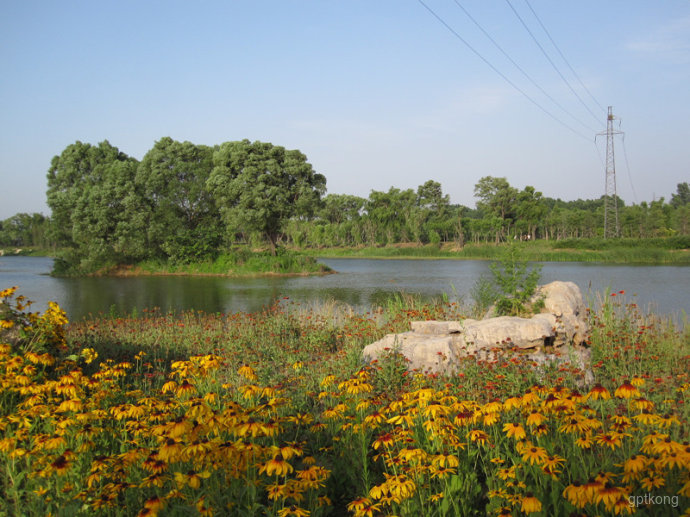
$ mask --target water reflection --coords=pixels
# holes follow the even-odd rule
[[[273,277],[241,279],[171,276],[166,277],[90,278],[63,279],[47,276],[53,264],[51,259],[40,257],[0,257],[0,288],[19,284],[21,293],[36,302],[32,310],[45,310],[48,300],[55,300],[65,308],[71,320],[90,314],[109,313],[122,315],[158,306],[162,311],[200,310],[215,312],[257,311],[283,297],[301,303],[335,300],[363,310],[386,303],[400,292],[413,293],[429,298],[446,294],[451,301],[471,301],[470,293],[478,277],[489,272],[487,261],[327,259],[321,260],[339,273],[334,275],[307,277]],[[628,299],[646,309],[650,307],[663,314],[678,314],[690,311],[690,268],[677,266],[624,266],[583,263],[543,263],[542,281],[573,280],[591,301],[608,288],[615,291],[626,290]]]

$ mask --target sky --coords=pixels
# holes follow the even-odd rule
[[[122,0],[76,1],[0,0],[0,220],[21,212],[51,214],[45,202],[46,176],[52,157],[77,140],[94,144],[105,140],[139,160],[162,136],[208,146],[245,138],[301,150],[317,172],[326,175],[328,192],[367,197],[372,190],[415,189],[430,179],[438,181],[454,203],[475,207],[474,186],[483,176],[505,177],[517,189],[530,185],[550,197],[566,200],[599,198],[605,191],[606,136],[594,136],[606,129],[606,108],[612,105],[616,129],[625,132],[614,139],[617,191],[627,204],[670,197],[678,183],[690,180],[690,3],[686,0],[643,1],[469,0]]]

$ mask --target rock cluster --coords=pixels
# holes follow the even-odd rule
[[[461,359],[470,355],[485,360],[491,360],[501,353],[517,354],[525,361],[542,365],[550,361],[569,362],[587,372],[585,382],[590,376],[589,367],[590,349],[585,345],[589,329],[586,310],[580,290],[575,283],[556,281],[538,288],[533,300],[543,299],[543,306],[540,313],[528,318],[506,316],[486,318],[482,320],[466,319],[462,321],[424,321],[412,322],[410,331],[399,334],[390,334],[364,348],[362,355],[365,361],[376,360],[389,351],[395,351],[403,355],[408,361],[408,369],[430,373],[455,373],[461,366]]]

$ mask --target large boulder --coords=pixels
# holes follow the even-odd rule
[[[481,359],[494,359],[497,353],[516,353],[524,360],[543,365],[548,361],[568,362],[586,371],[589,367],[589,350],[585,344],[589,329],[586,308],[578,286],[571,282],[553,282],[538,288],[533,301],[541,301],[541,313],[528,318],[503,316],[478,320],[468,319],[461,321],[423,321],[411,323],[411,331],[398,334],[390,334],[364,348],[362,356],[366,362],[382,358],[386,353],[395,352],[402,354],[408,362],[408,369],[430,373],[449,373],[457,371],[461,365],[461,358],[471,356]]]

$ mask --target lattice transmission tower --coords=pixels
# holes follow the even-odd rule
[[[618,208],[617,203],[618,198],[616,190],[615,160],[614,147],[614,135],[624,134],[622,131],[614,129],[613,124],[615,118],[612,111],[612,107],[608,106],[607,127],[606,132],[600,132],[595,136],[606,136],[606,154],[605,185],[604,208],[604,237],[606,238],[619,236]]]

